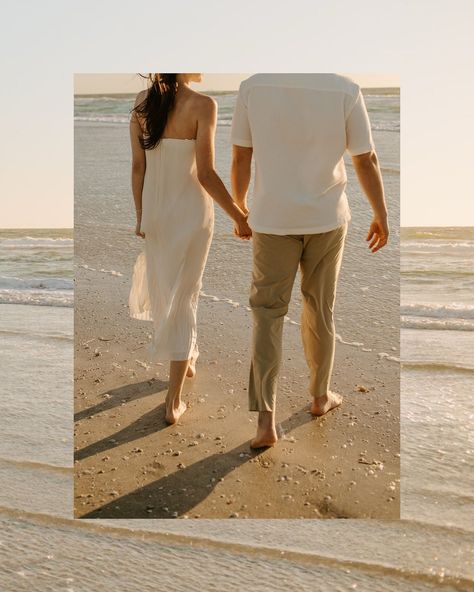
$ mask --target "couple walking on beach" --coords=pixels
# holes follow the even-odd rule
[[[382,180],[364,100],[359,86],[347,78],[334,74],[256,74],[241,83],[232,123],[231,139],[233,146],[231,195],[216,172],[214,162],[217,105],[214,99],[191,89],[190,82],[201,82],[201,74],[152,74],[150,88],[138,94],[130,121],[132,156],[132,187],[137,216],[136,234],[145,239],[145,247],[135,264],[129,301],[131,317],[153,321],[154,334],[151,346],[153,358],[171,361],[166,402],[166,421],[175,424],[187,408],[180,395],[186,378],[195,376],[198,354],[196,314],[202,278],[212,238],[214,218],[213,199],[218,203],[234,222],[234,234],[242,239],[253,241],[253,268],[250,297],[253,320],[253,339],[249,383],[249,411],[259,411],[257,433],[251,445],[254,449],[276,444],[275,407],[278,376],[281,360],[283,326],[297,270],[301,268],[303,304],[301,327],[305,355],[310,371],[311,413],[321,416],[341,403],[342,396],[329,390],[335,350],[334,303],[350,211],[345,192],[347,180],[343,156],[348,150],[361,185],[374,213],[366,239],[373,253],[387,244],[389,232]],[[255,161],[255,189],[250,211],[246,208],[252,157]]]

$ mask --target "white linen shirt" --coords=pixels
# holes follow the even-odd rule
[[[352,155],[370,152],[374,149],[369,120],[360,87],[348,78],[334,74],[257,74],[243,81],[240,86],[231,128],[231,140],[234,145],[252,147],[255,160],[255,188],[249,216],[249,225],[256,232],[282,235],[291,234],[312,234],[330,231],[348,222],[351,216],[346,194],[347,177],[343,157],[346,150]]]

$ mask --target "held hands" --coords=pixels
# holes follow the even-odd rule
[[[386,245],[388,241],[389,232],[388,221],[386,216],[384,217],[374,217],[374,218],[370,226],[366,241],[370,241],[368,248],[374,253]]]
[[[142,230],[141,232],[141,221],[137,221],[135,231],[135,235],[141,237],[141,238],[145,238],[145,234]]]
[[[234,221],[234,235],[244,240],[250,240],[252,236],[252,231],[247,222],[248,216],[248,211],[245,211],[244,215],[241,218],[240,216],[238,221]]]

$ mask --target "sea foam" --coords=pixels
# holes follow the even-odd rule
[[[474,305],[464,304],[458,303],[444,304],[418,303],[404,304],[400,308],[401,315],[409,316],[426,317],[445,319],[474,319]]]

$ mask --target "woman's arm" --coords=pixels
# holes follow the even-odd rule
[[[233,149],[231,173],[232,190],[234,198],[239,207],[246,213],[248,212],[247,201],[247,195],[251,178],[251,164],[253,151],[253,147],[244,147],[236,145],[233,145]]]
[[[214,160],[214,141],[217,118],[217,106],[215,101],[209,97],[202,97],[197,112],[198,119],[196,143],[196,159],[198,178],[200,183],[209,194],[235,222],[240,237],[249,239],[251,236],[251,230],[247,223],[247,216],[237,205],[233,200],[215,169]]]
[[[131,114],[130,125],[130,135],[132,154],[132,160],[131,183],[136,212],[136,236],[146,237],[141,230],[142,208],[142,197],[143,185],[146,168],[146,162],[145,151],[140,144],[140,140],[143,136],[143,132],[135,111]],[[136,106],[139,102],[139,97],[137,97]]]

